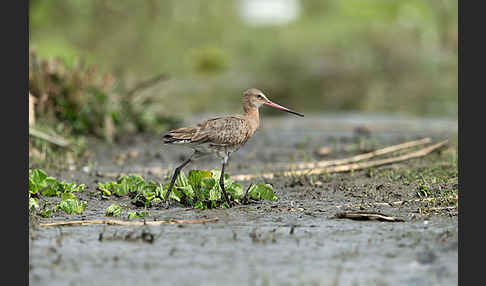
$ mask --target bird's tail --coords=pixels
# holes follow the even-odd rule
[[[189,143],[193,137],[197,131],[197,128],[189,127],[185,127],[183,128],[175,129],[167,132],[162,135],[163,141],[166,144]]]

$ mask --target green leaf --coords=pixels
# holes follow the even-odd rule
[[[213,178],[209,177],[208,178],[204,178],[201,182],[201,189],[203,189],[209,192],[209,190],[215,187],[217,181]]]
[[[195,192],[192,186],[191,185],[187,185],[187,186],[180,188],[179,188],[185,195],[186,196],[192,199],[195,195]]]
[[[209,200],[212,201],[216,201],[221,199],[221,193],[222,195],[221,191],[220,191],[216,188],[212,188],[209,192]]]
[[[230,208],[227,202],[223,202],[221,206],[223,207],[221,208]]]
[[[49,217],[52,213],[52,209],[45,209],[47,210],[40,211],[38,214],[43,217]]]
[[[243,186],[237,183],[230,183],[232,184],[228,186],[230,187],[225,187],[227,191],[232,197],[232,198],[237,199],[241,198],[243,195]]]
[[[142,190],[146,183],[142,177],[137,175],[130,175],[128,176],[123,176],[118,179],[116,183],[114,181],[112,185],[111,185],[113,193],[114,194],[119,197],[125,196],[126,195],[130,193],[137,193],[141,190]]]
[[[180,187],[184,187],[189,185],[189,181],[184,172],[180,172],[178,177],[176,178],[175,185],[176,186]]]
[[[195,197],[195,191],[194,191],[192,186],[190,185],[187,186],[180,189],[184,195],[185,200],[187,204],[192,205],[193,205],[193,201]]]
[[[39,207],[38,200],[35,198],[29,198],[29,210],[34,209],[39,209]]]
[[[39,188],[37,183],[36,185],[36,183],[32,177],[29,177],[29,194],[36,195],[38,194]]]
[[[60,183],[56,178],[52,177],[47,177],[44,179],[45,185],[56,185]]]
[[[47,177],[47,175],[43,170],[39,169],[35,169],[32,171],[32,175],[34,182],[38,184],[45,180]]]
[[[119,205],[115,203],[113,203],[106,209],[105,214],[107,216],[112,216],[116,217],[120,216],[122,211],[122,207]]]
[[[70,183],[70,188],[65,191],[77,192],[81,192],[84,191],[85,187],[85,184],[75,185],[77,184],[72,183],[71,185]]]
[[[82,213],[85,209],[87,205],[87,202],[83,201],[84,202],[79,202],[77,198],[74,199],[70,198],[71,199],[66,199],[61,201],[58,205],[53,208],[56,209],[60,209],[70,214],[78,214]]]
[[[207,208],[203,205],[202,201],[197,201],[194,206],[196,208],[202,209],[206,209]]]
[[[211,169],[212,177],[213,178],[218,182],[219,182],[221,174],[221,171],[216,169],[213,169],[212,171]],[[225,175],[227,175],[226,173]]]
[[[190,170],[189,173],[189,178],[188,176],[189,184],[195,189],[200,187],[203,179],[206,178],[211,178],[212,174],[210,171],[206,170]]]
[[[199,190],[199,191],[196,196],[197,196],[198,200],[203,201],[208,200],[210,197],[210,191],[215,188],[216,184],[216,180],[214,178],[210,177],[205,177],[207,178],[202,179],[201,183],[201,187]]]
[[[78,199],[74,194],[69,192],[64,192],[66,193],[62,193],[61,196],[61,201],[66,200],[72,199],[76,200]]]
[[[136,212],[132,211],[128,213],[128,219],[131,220],[129,219],[134,219],[143,217],[150,214],[148,213],[150,212]]]
[[[44,194],[45,189],[51,184],[57,183],[57,180],[55,178],[49,177],[47,175],[43,170],[37,169],[33,169],[35,170],[29,170],[29,193],[33,195],[38,195],[39,191],[44,190],[43,192]],[[55,190],[47,191],[48,195],[52,195],[56,196],[57,194]]]
[[[266,200],[270,200],[275,201],[279,199],[275,196],[272,186],[269,184],[259,184],[257,185],[253,185],[248,191],[248,195],[252,198],[256,200],[261,200],[259,199]]]
[[[62,193],[56,190],[58,188],[53,187],[49,187],[45,189],[40,193],[44,196],[57,196]]]
[[[111,196],[111,191],[110,191],[113,187],[113,182],[109,182],[109,183],[102,184],[104,183],[98,183],[98,190],[100,190],[102,197],[107,197]]]
[[[33,170],[29,170],[29,194],[37,196],[40,190],[43,196],[58,196],[65,192],[80,192],[84,190],[85,186],[84,184],[77,185],[74,183],[68,183],[60,181],[53,177],[48,177],[46,173],[38,168]]]
[[[183,195],[182,191],[180,191],[178,187],[173,187],[172,191],[169,196],[169,199],[172,199],[170,198],[177,200],[179,202],[180,202]]]
[[[101,192],[101,195],[107,197],[113,194],[119,197],[125,196],[130,193],[137,193],[145,187],[146,183],[142,177],[137,175],[132,175],[128,176],[122,176],[116,181],[104,183],[98,183],[98,188]]]

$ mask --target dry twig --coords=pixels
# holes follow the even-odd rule
[[[337,214],[336,213],[335,218],[346,218],[356,220],[376,220],[380,221],[397,222],[403,222],[404,220],[399,218],[386,215],[376,212],[342,212]]]
[[[305,163],[305,162],[290,164],[286,163],[282,164],[275,164],[267,165],[270,169],[275,167],[280,168],[284,167],[285,168],[308,169],[312,168],[325,167],[352,163],[372,158],[378,156],[390,153],[404,149],[413,147],[425,144],[431,142],[431,138],[427,137],[422,139],[403,143],[386,147],[370,152],[353,156],[347,158],[332,160],[326,160],[310,163]]]
[[[421,149],[398,156],[384,159],[374,160],[358,163],[347,164],[332,166],[324,168],[305,169],[294,171],[289,171],[273,173],[253,174],[243,174],[231,176],[232,179],[239,181],[245,181],[260,177],[268,179],[272,179],[277,176],[281,176],[288,177],[292,176],[309,175],[327,173],[347,172],[377,166],[389,164],[403,161],[424,156],[438,149],[446,144],[448,140],[443,141]]]
[[[189,220],[181,220],[159,221],[133,221],[111,220],[85,220],[71,221],[67,221],[48,223],[41,223],[40,226],[66,226],[81,225],[104,224],[113,225],[134,226],[151,225],[174,224],[189,224],[202,223],[215,222],[219,220],[218,218],[213,218],[209,219]]]
[[[148,88],[162,81],[164,81],[168,80],[169,77],[165,74],[160,74],[158,75],[153,77],[147,80],[143,81],[139,83],[134,87],[128,91],[126,92],[126,96],[129,97],[141,90]]]
[[[63,147],[67,147],[70,143],[69,141],[63,138],[62,137],[49,135],[45,133],[31,127],[29,127],[29,135],[34,136],[49,142],[56,145]]]
[[[29,91],[29,126],[35,125],[35,104],[37,100],[34,96],[33,97]]]

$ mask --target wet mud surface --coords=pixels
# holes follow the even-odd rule
[[[106,200],[100,198],[96,189],[97,183],[115,180],[108,174],[139,173],[146,179],[164,182],[168,179],[160,170],[172,170],[192,151],[182,148],[163,146],[156,136],[142,135],[124,139],[112,146],[93,141],[90,146],[93,156],[89,164],[70,170],[47,170],[49,175],[68,181],[86,184],[86,190],[77,196],[89,202],[83,215],[57,214],[53,217],[31,219],[29,237],[29,285],[400,285],[458,285],[458,228],[457,209],[421,214],[416,203],[416,185],[374,176],[367,170],[328,175],[276,178],[271,180],[259,178],[243,184],[244,190],[251,183],[271,183],[279,199],[275,202],[266,201],[224,209],[200,210],[173,206],[168,209],[151,208],[145,220],[220,218],[217,222],[198,224],[127,226],[103,225],[48,227],[38,225],[46,222],[87,219],[107,219],[105,209],[115,201],[127,209],[142,211],[125,198]],[[425,120],[401,118],[336,116],[322,117],[307,116],[301,120],[289,117],[263,118],[262,127],[246,145],[231,157],[227,172],[231,174],[268,172],[270,163],[312,161],[347,157],[364,151],[430,136],[435,141],[454,137],[457,133],[457,121],[430,119]],[[335,214],[347,210],[373,211],[400,218],[405,222],[360,221],[334,218]],[[221,168],[219,160],[211,157],[187,166],[184,170]],[[421,158],[376,168],[398,170],[429,163],[426,159]],[[325,145],[332,151],[324,157],[315,151]],[[202,118],[194,117],[185,123],[192,124]],[[361,132],[359,126],[366,126],[369,132]],[[398,204],[384,204],[398,201],[405,202]]]

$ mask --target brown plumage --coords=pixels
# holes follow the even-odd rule
[[[220,180],[220,185],[227,203],[231,206],[230,201],[224,188],[223,180],[224,174],[224,170],[231,153],[236,151],[250,139],[259,126],[259,107],[263,105],[269,106],[301,116],[303,115],[272,102],[258,89],[252,88],[244,92],[243,99],[243,106],[244,114],[238,114],[229,116],[225,116],[209,119],[200,123],[195,127],[185,127],[171,130],[163,135],[163,142],[166,144],[175,144],[190,147],[195,151],[192,156],[179,166],[175,171],[165,197],[166,202],[174,184],[175,180],[182,168],[191,161],[203,156],[211,154],[215,154],[222,159],[222,170]]]
[[[244,144],[249,139],[250,139],[256,129],[250,124],[249,119],[241,115],[231,115],[233,116],[219,117],[210,119],[198,124],[197,127],[187,127],[171,130],[163,137],[164,143],[179,144],[196,144],[212,143],[216,146],[231,146]]]

